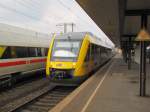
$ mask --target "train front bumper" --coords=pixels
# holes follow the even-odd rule
[[[60,84],[63,85],[61,84],[67,85],[65,84],[70,85],[77,85],[83,82],[87,77],[88,76],[74,76],[74,73],[75,69],[57,69],[51,68],[50,71],[51,74],[49,76],[50,81],[54,83]]]
[[[78,85],[85,81],[87,78],[87,76],[75,76],[77,77],[67,78],[61,79],[53,78],[49,77],[50,81],[53,83],[61,85],[72,85],[70,86],[74,85]]]

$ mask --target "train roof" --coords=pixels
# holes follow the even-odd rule
[[[70,33],[59,34],[54,37],[57,39],[68,39],[69,36],[70,38],[71,39],[83,39],[86,34],[86,32],[68,32]]]
[[[41,33],[34,31],[30,30],[17,27],[5,24],[0,23],[0,46],[21,46],[36,47],[47,47],[48,49],[49,45],[49,44],[51,40],[52,35],[48,34]]]
[[[70,33],[60,34],[55,36],[56,39],[63,39],[61,38],[66,39],[68,39],[68,35],[70,39],[81,39],[82,40],[85,36],[87,34],[91,36],[89,36],[91,43],[95,43],[94,44],[102,46],[107,48],[111,48],[108,43],[103,40],[102,39],[95,36],[91,33],[89,32],[68,32]]]

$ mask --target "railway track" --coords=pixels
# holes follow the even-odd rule
[[[69,87],[57,86],[55,87],[51,90],[40,96],[36,98],[24,105],[14,110],[13,112],[47,112],[51,109],[56,105],[68,95],[76,88],[74,87]]]
[[[57,86],[53,84],[50,84],[49,81],[45,80],[38,81],[46,84],[41,84],[40,86],[34,86],[34,84],[33,83],[33,90],[23,95],[19,96],[16,98],[7,98],[7,99],[3,105],[1,103],[0,112],[46,112],[52,108],[64,98],[72,92],[76,87],[75,87]],[[39,84],[40,83],[36,82],[35,85]],[[31,84],[26,87],[32,86],[32,84]],[[15,93],[15,90],[14,93],[14,94],[18,94],[18,92]],[[8,91],[11,92],[13,93],[13,91]],[[21,88],[20,86],[19,90]],[[24,89],[26,89],[25,87]],[[7,96],[6,94],[5,96]],[[9,99],[11,100],[8,100]]]

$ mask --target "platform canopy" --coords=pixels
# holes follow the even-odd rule
[[[98,37],[106,43],[112,47],[114,47],[114,45],[110,39],[105,34],[86,13],[75,0],[43,0],[45,1],[39,0],[1,0],[0,3],[0,21],[1,23],[5,23],[11,25],[22,27],[24,28],[33,30],[44,33],[58,33],[63,32],[64,28],[65,27],[59,25],[62,24],[67,23],[65,24],[71,23],[75,24],[74,27],[74,31],[77,32],[90,32],[97,36]],[[68,25],[67,29],[67,33],[71,31],[71,27],[72,26]]]
[[[96,23],[116,45],[121,47],[122,44],[124,40],[128,40],[128,37],[132,37],[135,38],[138,33],[141,29],[141,15],[142,13],[146,13],[148,16],[147,26],[148,28],[148,32],[150,32],[150,0],[76,0],[80,5],[89,15]]]

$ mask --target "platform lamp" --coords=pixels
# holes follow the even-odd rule
[[[139,41],[140,43],[141,48],[140,59],[140,96],[145,96],[146,94],[146,41],[150,41],[150,36],[148,32],[147,32],[145,28],[143,28],[138,34],[135,40],[135,41]]]

